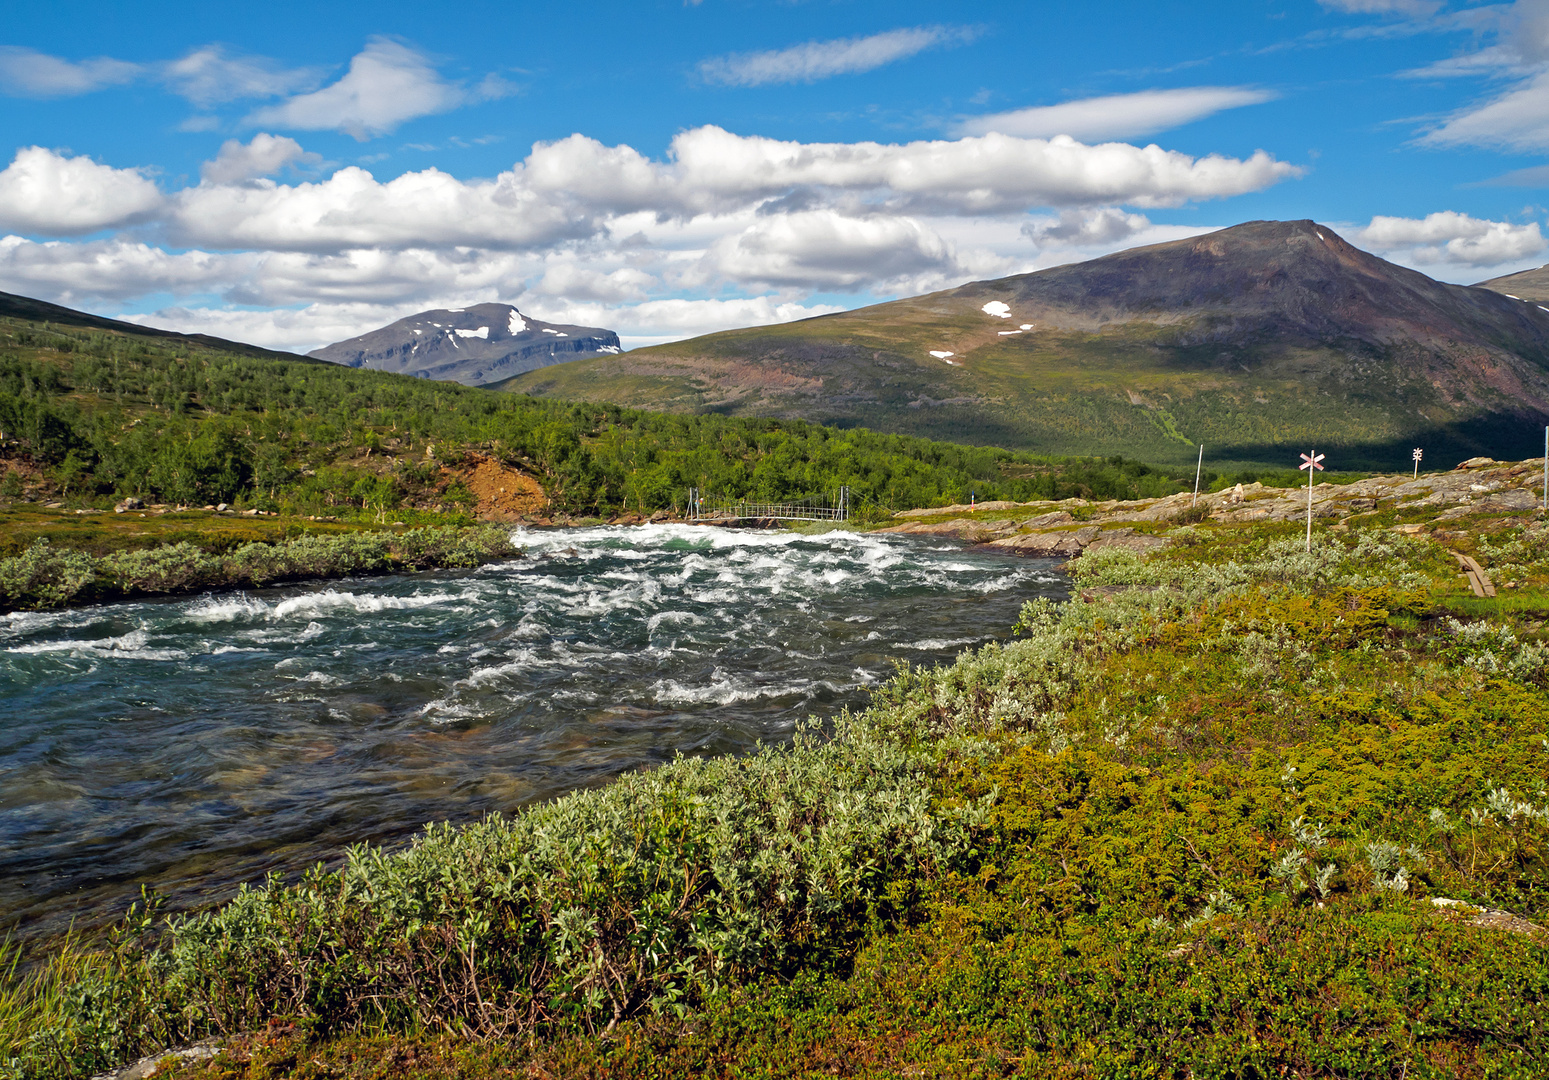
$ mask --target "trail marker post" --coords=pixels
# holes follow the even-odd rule
[[[1418,466],[1423,456],[1423,450],[1420,448],[1415,448],[1412,452],[1412,459],[1414,463],[1414,478],[1417,479],[1418,473]]]
[[[1301,454],[1302,463],[1297,469],[1308,471],[1307,536],[1307,550],[1310,554],[1311,544],[1313,506],[1313,477],[1316,471],[1321,471],[1325,468],[1321,463],[1327,455],[1319,454],[1315,451],[1311,454]]]
[[[1202,460],[1204,447],[1202,443],[1199,448],[1199,455],[1196,474],[1196,481],[1193,499],[1191,502],[1191,508],[1197,506],[1197,500],[1199,491],[1202,466]]]
[[[1545,427],[1545,458],[1544,481],[1544,510],[1549,513],[1549,426]]]

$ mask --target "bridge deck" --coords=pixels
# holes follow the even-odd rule
[[[817,499],[794,503],[767,503],[747,501],[722,501],[712,502],[701,497],[697,489],[690,490],[688,519],[705,521],[745,519],[787,521],[848,521],[848,489],[841,489],[836,505],[816,505]]]

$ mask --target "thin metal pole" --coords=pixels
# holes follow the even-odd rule
[[[1191,502],[1191,509],[1197,505],[1197,499],[1199,491],[1202,468],[1202,461],[1204,445],[1200,443],[1196,475],[1196,481],[1193,498]]]

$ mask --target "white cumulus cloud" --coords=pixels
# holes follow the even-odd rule
[[[1248,87],[1210,86],[1145,91],[1075,100],[1054,105],[1031,107],[963,120],[960,131],[973,136],[992,132],[1031,138],[1065,135],[1081,140],[1124,139],[1150,135],[1186,124],[1225,110],[1263,103],[1279,96],[1270,91]]]
[[[173,253],[145,243],[115,239],[80,242],[36,242],[12,235],[0,237],[0,288],[65,304],[75,304],[101,300],[125,301],[153,293],[183,294],[208,291],[241,278],[256,263],[256,256],[216,254],[198,251]]]
[[[1349,235],[1359,245],[1381,253],[1399,256],[1403,261],[1423,265],[1449,264],[1476,267],[1494,266],[1534,256],[1545,249],[1545,241],[1538,223],[1516,224],[1477,218],[1453,211],[1431,213],[1423,219],[1383,216],[1375,216],[1368,225],[1352,231]]]
[[[180,243],[213,247],[328,252],[365,247],[466,246],[501,249],[543,246],[596,231],[593,223],[573,221],[563,207],[519,183],[519,176],[508,172],[492,181],[462,181],[436,169],[406,173],[384,184],[359,167],[347,167],[323,181],[288,185],[260,179],[242,186],[205,184],[178,192],[166,227]]]
[[[715,276],[761,286],[815,288],[840,291],[895,286],[924,274],[947,275],[957,269],[952,248],[937,234],[908,216],[882,215],[850,217],[829,209],[759,217],[747,227],[714,243],[706,259]]]
[[[200,171],[203,180],[212,184],[226,184],[271,176],[287,166],[296,164],[315,165],[322,163],[321,155],[305,151],[298,142],[291,138],[260,133],[244,144],[234,138],[223,143],[216,158],[203,164]]]
[[[737,86],[753,86],[800,82],[809,83],[843,74],[862,73],[918,54],[933,47],[971,40],[978,32],[971,28],[937,25],[898,29],[868,36],[822,41],[813,41],[783,49],[736,54],[704,60],[697,69],[706,82]]]
[[[660,284],[659,279],[646,271],[633,267],[621,267],[612,271],[585,264],[576,258],[561,258],[549,264],[534,289],[540,295],[578,301],[620,302],[646,300],[650,290]]]
[[[1063,211],[1055,221],[1029,222],[1022,227],[1023,234],[1038,245],[1055,244],[1077,247],[1100,247],[1118,243],[1150,229],[1152,224],[1144,215],[1129,213],[1114,207],[1102,207],[1095,209],[1075,209]]]
[[[472,90],[443,78],[424,54],[388,38],[374,38],[351,60],[348,72],[335,82],[320,89],[259,110],[247,118],[252,125],[307,130],[340,130],[360,140],[392,131],[406,120],[449,111],[472,102],[500,96],[507,90],[498,80],[488,79]]]
[[[793,209],[843,209],[852,219],[875,213],[1016,214],[1034,206],[1107,205],[1166,206],[1257,191],[1301,172],[1261,151],[1246,159],[1191,156],[1161,149],[1116,143],[1089,146],[1065,137],[1043,140],[994,135],[937,142],[818,144],[739,136],[711,126],[678,134],[665,162],[654,161],[627,146],[610,147],[580,135],[535,147],[527,159],[490,180],[461,180],[435,169],[406,173],[384,184],[360,167],[343,168],[324,181],[291,185],[260,179],[240,186],[208,183],[176,193],[166,227],[179,243],[220,248],[256,248],[323,252],[358,247],[468,246],[517,250],[604,235],[610,218],[640,211],[673,217],[734,213],[802,193]]]
[[[119,169],[94,162],[85,156],[69,157],[35,145],[18,151],[10,165],[0,173],[0,229],[56,236],[79,235],[131,224],[150,217],[163,207],[163,197],[157,186],[136,168]]]
[[[870,142],[834,144],[802,143],[736,135],[708,125],[676,136],[670,148],[677,190],[706,209],[719,200],[730,202],[755,197],[773,198],[797,187],[875,194],[893,208],[921,207],[973,214],[1017,212],[1036,205],[1086,205],[1104,203],[1162,206],[1245,193],[1300,175],[1301,170],[1260,150],[1245,160],[1215,155],[1197,158],[1155,146],[1140,147],[1119,143],[1088,145],[1062,135],[1048,140],[995,135],[889,145]]]
[[[102,57],[75,62],[17,46],[0,46],[0,92],[13,96],[45,98],[76,96],[110,86],[130,82],[140,75],[142,68],[133,63]]]

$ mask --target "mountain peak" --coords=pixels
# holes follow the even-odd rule
[[[566,324],[553,324],[530,318],[512,304],[484,303],[462,308],[431,309],[412,315],[379,329],[312,351],[308,356],[346,365],[477,385],[487,384],[548,365],[603,354],[616,354],[622,351],[618,335],[610,330]]]
[[[1342,448],[1346,462],[1404,464],[1415,445],[1437,453],[1519,458],[1531,450],[1549,416],[1549,310],[1487,289],[1442,283],[1353,246],[1331,228],[1313,220],[1259,221],[1084,261],[794,323],[727,332],[642,350],[627,365],[604,357],[514,379],[510,389],[640,406],[807,418],[1055,453],[1122,453],[1156,461],[1193,460],[1200,442],[1237,461],[1284,461],[1294,445]],[[649,385],[638,378],[643,361],[655,374]]]

